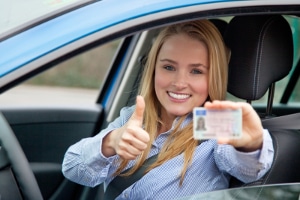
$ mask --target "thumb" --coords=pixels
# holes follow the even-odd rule
[[[143,122],[143,118],[145,107],[145,102],[143,97],[139,95],[138,97],[137,95],[136,102],[136,107],[134,112],[131,118],[131,119],[137,123],[135,124],[141,127]]]

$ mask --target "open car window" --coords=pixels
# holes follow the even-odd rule
[[[46,105],[56,105],[60,104],[67,105],[75,105],[94,104],[96,101],[99,94],[99,89],[104,82],[121,39],[119,39],[94,48],[71,58],[53,67],[15,87],[1,95],[0,102],[1,106],[11,106],[15,105],[19,106]]]

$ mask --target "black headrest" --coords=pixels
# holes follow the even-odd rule
[[[228,24],[224,39],[226,44],[231,49],[231,58],[229,64],[229,72],[228,91],[235,96],[247,100],[256,100],[262,97],[266,92],[271,84],[281,79],[287,75],[292,67],[293,59],[293,41],[290,27],[287,21],[280,15],[266,15],[264,16],[238,16],[233,18]]]
[[[214,19],[210,19],[210,20],[217,28],[223,37],[224,37],[225,32],[227,28],[228,23],[225,21],[221,19],[217,19],[218,18]]]

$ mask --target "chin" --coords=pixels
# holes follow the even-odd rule
[[[173,112],[170,112],[171,114],[178,117],[186,115],[191,112],[193,111],[182,111],[174,112],[174,109]]]

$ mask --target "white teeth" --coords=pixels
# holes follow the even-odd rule
[[[167,93],[173,98],[181,100],[184,99],[186,99],[190,97],[190,95],[186,94],[177,94],[170,92]]]

